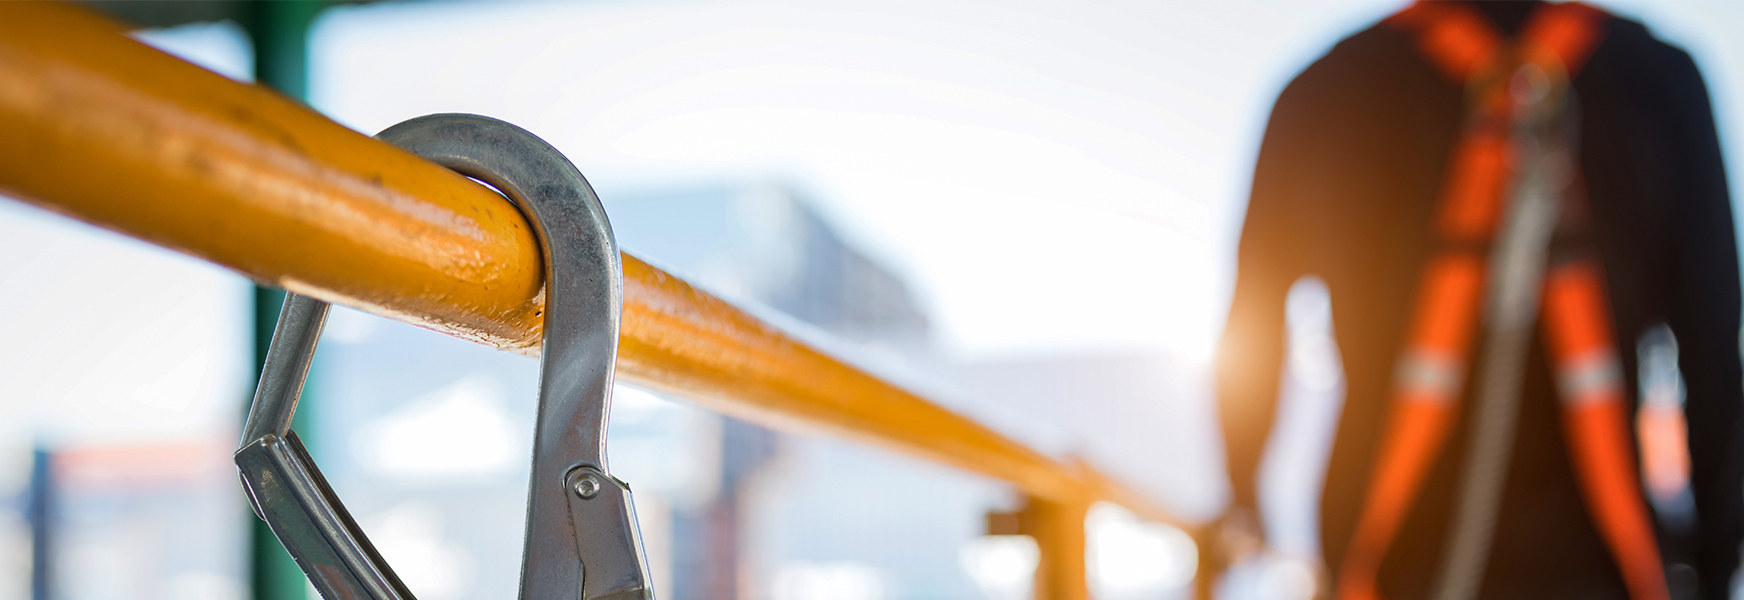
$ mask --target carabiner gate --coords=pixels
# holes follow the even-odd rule
[[[527,131],[502,121],[474,115],[442,114],[411,119],[381,132],[377,137],[503,191],[528,218],[541,245],[546,272],[546,306],[539,401],[520,592],[521,599],[650,600],[654,598],[628,485],[608,474],[605,437],[622,311],[622,272],[620,256],[602,205],[580,172],[555,149]],[[412,596],[351,518],[289,426],[329,306],[325,302],[289,292],[278,322],[236,459],[254,513],[265,520],[325,599],[412,600]]]

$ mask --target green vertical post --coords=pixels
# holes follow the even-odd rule
[[[296,100],[306,101],[308,88],[308,35],[313,22],[328,3],[323,0],[268,0],[242,3],[242,24],[251,37],[254,53],[254,73],[256,81]],[[304,575],[264,522],[250,516],[249,565],[251,595],[254,600],[307,600],[309,588]],[[280,289],[256,285],[253,295],[254,325],[254,361],[256,380],[265,360],[285,292]],[[310,402],[314,386],[308,386],[292,424],[305,444],[315,447],[314,433],[307,425],[316,402]]]

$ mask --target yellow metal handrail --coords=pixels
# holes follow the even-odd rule
[[[543,301],[539,250],[522,216],[500,195],[464,177],[349,129],[264,88],[231,81],[131,40],[122,25],[60,3],[0,1],[0,193],[222,265],[258,281],[519,353],[537,354]],[[1083,513],[1095,500],[1114,500],[1153,520],[1168,520],[1165,512],[1081,465],[1053,460],[912,392],[831,356],[758,318],[631,256],[623,256],[625,295],[618,373],[626,381],[691,398],[712,410],[782,430],[817,432],[866,442],[1009,482],[1031,497],[1028,522],[1043,551],[1037,596],[1066,599],[1086,598]]]

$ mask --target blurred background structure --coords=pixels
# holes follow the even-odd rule
[[[846,342],[838,352],[953,403],[952,408],[1053,455],[1087,460],[1190,520],[1216,514],[1225,491],[1208,383],[1210,354],[1226,306],[1235,238],[1264,118],[1283,83],[1341,37],[1399,8],[1398,0],[1247,0],[1224,2],[1098,2],[599,0],[567,3],[425,2],[89,2],[145,27],[135,37],[235,79],[262,79],[365,134],[422,113],[471,112],[502,118],[540,134],[573,159],[602,195],[623,248],[720,295]],[[279,600],[300,596],[300,572],[249,560],[259,541],[228,460],[252,385],[256,332],[272,311],[246,279],[217,267],[22,205],[0,203],[0,594],[0,598]],[[1000,484],[849,443],[776,433],[630,387],[618,390],[611,460],[633,485],[656,577],[665,598],[830,599],[1025,598],[1036,546],[1016,536],[986,536],[986,513],[1015,510],[1017,499]],[[304,432],[334,485],[413,590],[427,600],[502,597],[517,577],[537,362],[345,309],[336,309],[314,372]],[[1265,518],[1278,538],[1279,561],[1238,568],[1222,588],[1230,597],[1304,598],[1305,564],[1318,550],[1313,492],[1342,391],[1324,287],[1306,280],[1292,293],[1283,446],[1267,459]],[[1644,22],[1695,56],[1709,81],[1733,173],[1744,172],[1744,38],[1744,9],[1723,2],[1619,0],[1595,3]],[[1185,596],[1196,552],[1184,534],[1106,506],[1092,513],[1091,574],[1099,599]]]

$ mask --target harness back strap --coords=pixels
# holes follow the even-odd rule
[[[1487,276],[1483,250],[1495,234],[1515,172],[1516,153],[1510,143],[1508,88],[1504,79],[1515,66],[1529,63],[1571,81],[1601,37],[1605,13],[1580,3],[1549,4],[1536,9],[1514,44],[1508,45],[1483,16],[1461,3],[1420,1],[1387,20],[1387,25],[1416,32],[1419,50],[1445,78],[1472,91],[1467,127],[1452,153],[1437,212],[1436,233],[1442,247],[1425,267],[1395,379],[1394,398],[1362,511],[1340,569],[1337,592],[1339,600],[1378,599],[1377,572],[1432,464],[1443,449],[1462,396]],[[1589,254],[1551,264],[1542,301],[1543,325],[1557,373],[1567,440],[1588,507],[1623,575],[1631,597],[1637,600],[1668,598],[1652,528],[1638,487],[1628,435],[1621,375],[1599,263]]]

